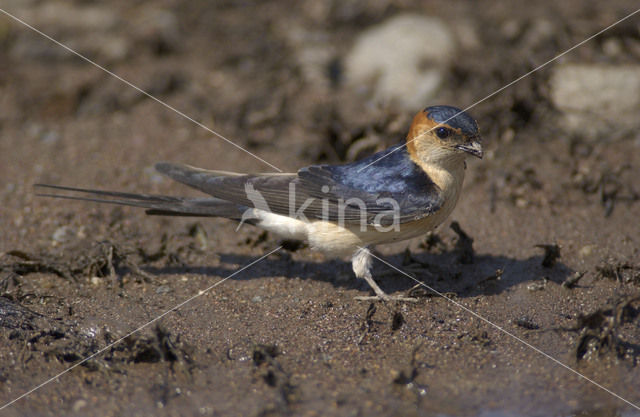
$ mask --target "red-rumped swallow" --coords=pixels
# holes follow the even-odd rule
[[[426,234],[444,221],[455,207],[462,187],[466,165],[465,156],[472,155],[482,159],[482,145],[476,121],[460,109],[449,106],[432,106],[421,111],[414,117],[405,142],[358,161],[343,165],[315,165],[300,169],[297,173],[248,174],[202,169],[189,166],[162,162],[156,165],[157,170],[173,179],[210,195],[204,198],[193,198],[125,193],[39,184],[34,186],[78,193],[74,195],[38,194],[46,196],[142,207],[151,215],[222,217],[257,226],[285,238],[308,242],[311,248],[333,256],[350,255],[355,276],[365,279],[374,291],[378,300],[403,299],[388,296],[373,279],[371,272],[372,259],[369,249],[379,244],[401,241]]]

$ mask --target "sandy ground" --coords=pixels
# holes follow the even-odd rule
[[[508,415],[637,416],[640,411],[614,395],[640,405],[640,221],[638,174],[640,141],[637,131],[611,130],[596,140],[563,131],[549,97],[550,66],[472,109],[487,142],[487,158],[469,163],[463,196],[451,218],[431,236],[377,249],[384,258],[448,297],[415,290],[417,304],[370,304],[353,300],[369,290],[352,276],[348,262],[329,259],[286,241],[286,248],[235,274],[282,243],[274,236],[222,220],[147,217],[141,210],[34,197],[33,184],[40,182],[149,193],[198,195],[154,173],[153,163],[163,160],[237,171],[271,171],[268,166],[7,17],[0,17],[0,407],[164,313],[168,314],[6,408],[0,415],[244,415],[367,415]],[[537,2],[535,6],[503,1],[479,7],[470,2],[358,1],[187,2],[173,1],[99,3],[79,0],[71,3],[3,1],[2,8],[38,23],[37,27],[286,172],[313,163],[335,163],[352,158],[351,146],[366,135],[379,150],[403,137],[412,114],[368,104],[340,83],[340,60],[359,31],[403,10],[439,16],[454,27],[472,27],[479,36],[449,71],[435,103],[467,106],[635,9],[637,2]],[[564,62],[638,63],[640,35],[637,17],[564,57]],[[384,290],[400,294],[416,283],[377,262],[374,269]],[[316,45],[324,45],[325,66],[313,66]],[[602,52],[608,40],[624,46],[619,55]],[[231,278],[179,308],[172,308],[233,274]],[[473,243],[450,228],[455,220]],[[612,394],[580,377],[577,372],[609,390]]]

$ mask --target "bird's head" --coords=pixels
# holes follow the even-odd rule
[[[463,161],[465,155],[469,154],[482,159],[483,153],[481,139],[476,121],[466,113],[456,107],[448,106],[432,106],[424,109],[415,116],[407,136],[407,148],[412,158],[425,163],[442,163],[446,161]]]

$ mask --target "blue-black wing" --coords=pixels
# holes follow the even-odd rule
[[[395,223],[401,224],[421,219],[437,211],[443,204],[441,190],[409,157],[405,147],[394,152],[395,147],[350,164],[336,166],[320,165],[303,168],[296,174],[268,174],[244,175],[218,171],[209,171],[182,165],[163,163],[156,165],[157,170],[175,180],[193,187],[213,196],[242,206],[253,207],[292,217],[304,217],[310,220],[324,220],[342,223],[346,225],[363,223],[387,225]],[[368,165],[386,154],[390,154],[374,164]]]

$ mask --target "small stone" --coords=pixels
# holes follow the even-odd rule
[[[165,294],[170,292],[173,290],[168,286],[161,286],[157,288],[156,291],[157,294]]]
[[[175,14],[169,10],[165,10],[154,7],[142,9],[134,18],[134,36],[144,43],[151,47],[156,54],[162,54],[174,51],[181,46],[181,39],[179,21]]]
[[[356,91],[369,95],[376,101],[383,102],[393,101],[409,110],[414,110],[422,107],[433,98],[442,83],[444,77],[443,73],[447,66],[456,55],[457,49],[455,38],[448,26],[441,20],[436,18],[409,14],[394,17],[363,32],[356,40],[351,50],[345,59],[345,73],[347,81]]]
[[[547,284],[549,280],[548,278],[544,277],[542,281],[539,281],[531,283],[527,285],[527,290],[531,292],[541,291],[545,289]]]
[[[52,236],[52,239],[54,243],[62,243],[67,242],[72,234],[72,233],[71,229],[67,226],[62,226],[55,230]]]
[[[112,36],[107,38],[101,36],[100,42],[97,43],[97,51],[100,55],[102,57],[111,62],[115,62],[123,60],[129,55],[130,45],[126,38],[116,36]]]
[[[119,21],[117,16],[113,8],[96,4],[90,5],[73,4],[65,2],[47,2],[36,7],[28,8],[21,12],[23,19],[29,22],[36,27],[40,27],[49,28],[53,27],[71,30],[92,31],[106,31],[113,28]]]
[[[521,34],[523,29],[523,25],[521,21],[516,19],[511,19],[503,23],[500,29],[500,31],[503,37],[509,40],[514,40]]]
[[[60,139],[60,135],[57,132],[53,131],[48,131],[43,134],[40,139],[43,144],[55,144]]]
[[[83,399],[79,399],[73,404],[72,409],[74,413],[78,413],[79,412],[88,405],[88,402],[87,401]]]
[[[604,41],[602,45],[603,52],[607,55],[611,57],[615,57],[620,55],[623,51],[623,47],[620,40],[616,38],[609,38]]]
[[[617,132],[626,129],[635,129],[640,127],[640,120],[637,116],[640,111],[640,65],[615,66],[611,65],[567,64],[557,67],[550,80],[552,103],[562,112],[561,125],[566,130],[590,137],[608,139],[600,134],[611,132],[611,126],[615,126]]]
[[[579,252],[580,257],[584,258],[588,257],[592,254],[595,247],[594,245],[587,245],[583,247],[582,247]]]

